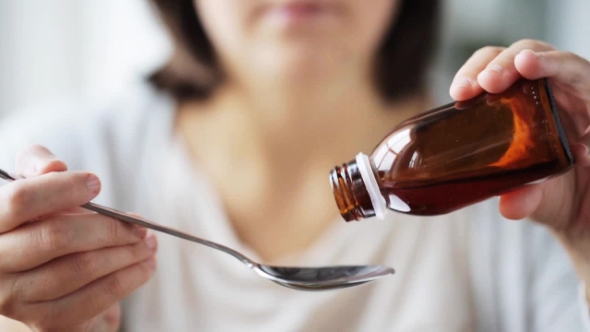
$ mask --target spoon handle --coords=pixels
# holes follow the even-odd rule
[[[233,256],[248,266],[253,266],[255,263],[242,254],[230,248],[217,243],[206,240],[186,233],[169,227],[167,227],[145,219],[133,216],[127,213],[111,208],[90,202],[81,206],[81,207],[112,218],[125,222],[138,225],[144,227],[197,243],[222,251]],[[18,177],[12,176],[7,172],[0,169],[0,178],[10,181],[16,181]]]
[[[250,259],[238,252],[230,248],[186,233],[142,218],[136,217],[124,212],[94,203],[90,202],[81,206],[81,207],[112,218],[141,226],[177,237],[204,245],[227,253],[235,257],[246,264],[254,264]]]

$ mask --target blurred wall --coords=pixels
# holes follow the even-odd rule
[[[18,108],[35,106],[70,98],[103,98],[117,93],[159,64],[168,55],[169,47],[166,37],[152,16],[151,9],[141,0],[0,0],[0,115]]]
[[[590,1],[586,0],[563,0],[557,1],[547,0],[547,12],[546,19],[548,28],[547,31],[547,39],[551,42],[563,49],[574,52],[590,60]]]
[[[75,97],[92,98],[103,98],[124,90],[127,85],[139,79],[163,61],[170,50],[170,45],[145,0],[0,0],[0,116],[18,108],[36,106],[62,99]],[[432,82],[436,100],[448,101],[447,88],[455,71],[475,49],[487,44],[506,45],[521,38],[542,38],[563,49],[573,51],[590,58],[590,23],[587,18],[590,8],[590,0],[443,0],[445,16],[442,28],[442,42]]]
[[[559,49],[574,52],[590,60],[590,21],[587,13],[590,13],[590,0],[584,0],[461,0],[444,0],[444,11],[442,29],[442,38],[433,78],[433,93],[438,102],[450,101],[448,94],[448,87],[454,74],[470,55],[479,48],[486,45],[507,46],[520,39],[529,38],[547,41]]]

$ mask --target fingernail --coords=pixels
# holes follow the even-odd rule
[[[145,240],[147,247],[152,250],[155,250],[157,246],[157,240],[155,234],[151,233],[153,234],[148,235]]]
[[[87,178],[87,183],[86,181],[87,187],[88,189],[91,193],[96,194],[100,191],[101,183],[100,185],[100,180],[94,175],[93,174],[89,174]]]
[[[136,225],[134,225],[133,228],[133,230],[137,236],[141,239],[142,239],[146,236],[147,232],[147,229],[144,227]]]
[[[532,54],[537,58],[540,58],[541,56],[541,54],[532,50],[528,49],[526,49],[522,50],[519,54],[519,55],[524,53],[527,52],[531,53]]]
[[[455,88],[465,87],[469,87],[469,88],[473,86],[473,82],[471,79],[463,77],[464,78],[459,78],[454,81],[452,87]]]
[[[489,65],[491,66],[487,67],[485,71],[490,72],[494,72],[500,74],[502,73],[504,69],[499,65],[495,64],[493,65]]]

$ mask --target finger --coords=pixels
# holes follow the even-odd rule
[[[589,167],[590,165],[590,128],[584,133],[577,143],[572,146],[571,150],[575,161],[578,166]]]
[[[151,234],[138,244],[119,247],[113,247],[68,255],[49,262],[41,267],[26,272],[20,275],[12,287],[17,293],[22,294],[23,300],[29,302],[36,302],[53,300],[67,295],[100,278],[122,269],[140,262],[154,255],[157,245],[155,234]]]
[[[33,145],[19,153],[16,160],[16,169],[19,174],[24,177],[31,177],[51,172],[59,172],[67,170],[67,165],[56,157],[46,148],[40,145]]]
[[[121,246],[138,243],[145,237],[146,229],[93,213],[75,215],[65,215],[27,224],[11,232],[0,235],[0,271],[11,272],[22,272],[41,265],[58,257],[70,254],[95,250],[108,247]]]
[[[576,194],[572,188],[575,187],[576,178],[574,172],[570,172],[559,177],[555,177],[543,182],[528,186],[524,188],[501,196],[499,210],[506,218],[515,219],[530,218],[534,220],[544,220],[545,224],[556,230],[562,230],[567,228],[571,228],[571,215],[572,211],[569,204],[563,204],[563,202],[573,202]]]
[[[45,174],[34,178],[19,180],[12,182],[0,187],[0,233],[4,233],[17,227],[27,221],[32,220],[39,216],[61,211],[84,204],[97,196],[100,191],[100,182],[97,176],[86,172],[62,172]]]
[[[542,189],[537,185],[530,185],[521,189],[502,195],[500,199],[499,209],[504,218],[517,220],[529,217],[538,207],[541,202],[542,196]]]
[[[525,49],[518,53],[514,60],[515,67],[522,76],[528,79],[535,79],[547,77],[552,79],[562,84],[568,85],[585,92],[590,93],[590,65],[589,61],[573,53],[557,51],[537,52],[529,49]]]
[[[590,102],[590,78],[587,73],[590,73],[590,63],[589,61],[569,52],[553,51],[545,52],[536,52],[527,49],[519,53],[515,59],[515,67],[525,78],[532,79],[547,77],[551,79],[552,83],[557,84],[561,89],[554,90],[554,94],[559,101],[563,87],[569,93],[579,96],[581,100],[585,100]],[[572,126],[578,134],[572,140],[572,151],[578,165],[586,166],[590,166],[590,156],[587,151],[590,150],[590,129],[588,126],[588,121],[590,116],[585,109],[585,105],[572,103],[575,98],[567,98],[568,105],[564,106],[565,110],[569,110],[568,116],[572,118]],[[577,110],[585,110],[581,112],[577,112]]]
[[[477,81],[481,87],[488,92],[493,93],[499,93],[505,90],[518,80],[521,76],[515,66],[515,58],[523,49],[533,49],[536,51],[549,51],[554,49],[551,45],[539,41],[527,40],[523,40],[513,44],[502,52],[485,67],[487,68],[478,74]]]
[[[70,326],[80,324],[89,320],[103,312],[141,286],[146,283],[153,274],[156,266],[155,258],[152,257],[140,263],[130,266],[97,280],[92,283],[73,293],[59,299],[45,302],[39,302],[29,305],[27,311],[37,315],[36,321],[58,322],[63,326]]]
[[[483,92],[483,90],[477,81],[477,77],[480,72],[485,69],[489,62],[493,60],[496,56],[502,52],[505,48],[488,46],[480,49],[475,52],[458,71],[455,76],[451,85],[450,92],[451,97],[456,100],[461,101],[470,99]]]
[[[56,217],[62,215],[76,215],[92,213],[87,209],[86,209],[81,206],[76,206],[78,207],[67,208],[69,209],[53,212],[49,214],[42,215],[34,219],[29,221],[29,222],[34,221],[38,221],[44,219],[48,219]]]

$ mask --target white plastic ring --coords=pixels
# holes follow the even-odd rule
[[[359,153],[356,157],[356,163],[368,193],[373,206],[373,209],[377,218],[382,219],[385,217],[386,209],[386,204],[385,200],[381,194],[377,181],[375,177],[369,157],[363,153]]]

